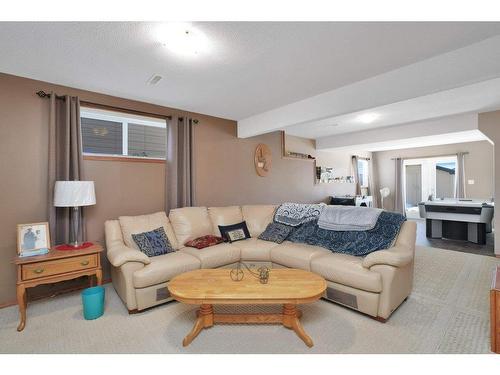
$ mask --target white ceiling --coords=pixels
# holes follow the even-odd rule
[[[205,55],[187,59],[174,55],[159,43],[156,35],[157,23],[12,23],[2,22],[0,26],[0,71],[50,82],[212,115],[238,120],[421,61],[480,41],[500,33],[500,23],[350,23],[311,23],[305,22],[273,23],[240,22],[218,23],[195,23],[194,26],[203,31],[212,42],[212,50]],[[147,85],[147,80],[154,74],[160,74],[165,78],[156,86]]]

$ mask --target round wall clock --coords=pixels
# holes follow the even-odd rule
[[[267,176],[270,171],[272,159],[271,149],[265,144],[259,144],[256,149],[254,159],[255,167],[256,171],[259,176],[263,177]]]

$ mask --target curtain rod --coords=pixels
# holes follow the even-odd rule
[[[397,157],[391,158],[391,160],[395,160],[399,158],[403,160],[423,159],[431,158],[444,157],[456,156],[458,154],[442,154],[438,155],[427,156],[415,157]],[[467,155],[470,153],[468,152],[464,152],[461,154]]]
[[[368,161],[372,159],[368,157],[362,157],[357,155],[353,155],[355,156],[359,159],[362,160],[366,160]]]
[[[80,103],[84,106],[112,110],[128,113],[147,116],[171,120],[173,116],[167,115],[161,115],[153,113],[146,112],[140,111],[124,108],[113,106],[81,100]],[[50,98],[52,94],[47,93],[42,90],[35,93],[41,98]],[[65,100],[65,96],[56,95],[56,99]],[[193,118],[193,123],[197,124],[198,120]]]

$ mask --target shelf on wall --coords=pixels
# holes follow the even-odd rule
[[[303,158],[299,157],[287,156],[283,155],[282,158],[282,159],[293,160],[311,161],[315,161],[317,159],[311,158]]]

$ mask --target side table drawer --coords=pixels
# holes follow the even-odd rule
[[[98,264],[97,259],[97,254],[90,254],[92,255],[87,255],[41,262],[22,265],[22,280],[28,280],[50,276],[65,273],[97,267]]]

